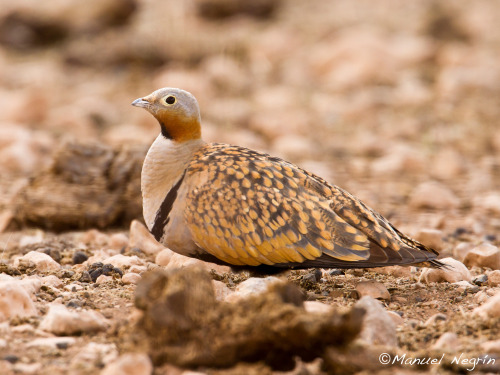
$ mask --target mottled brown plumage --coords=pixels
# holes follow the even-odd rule
[[[159,120],[162,132],[150,149],[143,168],[142,182],[145,218],[148,227],[159,241],[178,253],[235,266],[267,266],[283,268],[327,267],[344,268],[376,267],[397,264],[423,264],[440,267],[441,263],[435,260],[437,253],[399,232],[384,218],[349,193],[317,176],[281,159],[242,147],[220,144],[207,144],[201,141],[199,108],[192,94],[178,89],[166,88],[157,91],[147,97],[135,101],[134,105],[145,107]]]

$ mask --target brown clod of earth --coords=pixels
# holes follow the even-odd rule
[[[72,229],[103,228],[113,225],[127,225],[133,219],[142,219],[142,206],[140,188],[140,173],[146,149],[126,147],[115,150],[108,146],[96,143],[73,143],[64,144],[56,154],[50,167],[32,178],[13,201],[15,221],[23,225],[31,225],[57,231]]]
[[[299,357],[306,362],[323,355],[328,347],[345,348],[359,333],[364,312],[358,308],[344,314],[335,311],[325,314],[307,313],[303,307],[303,295],[299,288],[290,283],[278,283],[265,293],[250,297],[233,304],[216,301],[209,273],[195,267],[169,271],[157,270],[145,275],[136,288],[135,305],[144,312],[138,323],[138,340],[146,343],[151,357],[156,365],[168,363],[183,367],[229,367],[241,362],[263,362],[277,370],[291,370],[295,365],[294,358]]]

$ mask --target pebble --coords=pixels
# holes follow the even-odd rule
[[[128,271],[129,273],[133,273],[142,274],[148,270],[147,266],[144,266],[134,265],[130,267]]]
[[[490,268],[494,270],[500,270],[500,248],[488,243],[484,243],[470,250],[465,257],[464,264],[469,267],[475,266],[482,267],[486,267]]]
[[[495,270],[488,273],[488,276],[484,275],[482,275],[487,277],[488,286],[495,287],[500,285],[500,270]]]
[[[374,281],[362,281],[356,285],[356,290],[360,298],[365,296],[369,296],[376,299],[390,300],[391,296],[386,287],[382,283]]]
[[[4,339],[0,339],[0,349],[3,349],[7,347],[7,341]]]
[[[56,349],[61,347],[66,348],[76,343],[76,339],[73,337],[66,337],[55,337],[39,338],[35,339],[27,344],[27,347],[48,347]]]
[[[127,235],[123,233],[116,233],[112,235],[111,235],[109,239],[109,243],[108,245],[110,248],[120,250],[126,248],[129,242],[129,239]]]
[[[267,291],[270,285],[282,281],[274,276],[269,276],[264,278],[250,278],[239,284],[233,294],[229,295],[226,299],[227,302],[235,302],[239,300],[247,297],[251,295],[259,294]]]
[[[442,352],[453,353],[459,350],[461,346],[457,334],[452,332],[446,332],[441,335],[431,348],[435,350]]]
[[[16,363],[13,367],[14,373],[31,374],[39,374],[42,367],[42,364],[37,362],[38,363],[23,363],[19,362],[21,363]]]
[[[463,262],[466,256],[474,247],[470,242],[460,242],[453,250],[453,256],[454,258],[459,260],[459,261]]]
[[[472,279],[470,272],[464,264],[455,259],[448,257],[439,260],[443,263],[450,266],[448,269],[444,268],[440,269],[434,268],[426,268],[423,270],[419,280],[421,282],[427,283],[438,282],[447,282],[454,283],[460,281],[466,281],[470,282]]]
[[[108,324],[107,320],[98,312],[91,310],[72,311],[63,305],[57,304],[51,304],[47,313],[40,323],[39,328],[42,330],[53,333],[60,336],[81,333],[95,332],[104,330],[107,328]]]
[[[63,283],[57,276],[53,275],[49,275],[41,278],[41,281],[42,285],[49,286],[56,288],[59,288],[63,286]]]
[[[441,313],[437,313],[428,318],[426,322],[423,324],[426,326],[430,326],[434,325],[438,322],[442,322],[447,320],[447,316],[446,315]]]
[[[496,290],[490,289],[484,289],[486,290],[482,290],[475,294],[473,298],[473,302],[476,304],[482,304],[485,302],[496,293]]]
[[[128,244],[129,248],[138,248],[145,253],[151,255],[156,255],[166,247],[157,242],[153,236],[145,226],[140,222],[136,220],[133,220],[130,226],[130,236]]]
[[[14,267],[18,268],[22,264],[30,267],[32,266],[36,267],[37,271],[44,272],[55,271],[61,268],[60,264],[55,261],[48,255],[44,253],[36,251],[31,251],[23,256],[17,259],[14,263]]]
[[[391,311],[387,311],[387,313],[390,317],[396,326],[399,326],[404,324],[404,321],[401,315],[400,316],[397,312]]]
[[[500,354],[500,339],[497,340],[487,341],[480,344],[481,349],[487,353],[492,354]]]
[[[104,264],[110,264],[117,268],[123,269],[131,267],[133,265],[144,265],[144,261],[142,261],[139,257],[135,255],[131,256],[126,256],[122,254],[118,254],[108,258],[103,261]]]
[[[129,273],[124,274],[122,278],[122,282],[125,284],[137,284],[141,279],[142,278],[140,274],[136,273],[129,272]],[[99,276],[102,277],[104,276]]]
[[[75,251],[72,258],[72,261],[74,265],[78,264],[82,264],[84,262],[88,259],[88,257],[84,252],[80,251]]]
[[[363,296],[353,307],[363,308],[366,311],[363,322],[361,331],[359,337],[369,344],[380,345],[390,347],[397,347],[396,325],[391,317],[383,307],[379,301],[369,296]]]
[[[484,285],[488,284],[488,276],[484,274],[482,275],[480,275],[474,278],[472,282],[476,285],[480,286],[484,286]]]
[[[458,208],[460,201],[452,191],[446,186],[440,183],[431,181],[422,183],[419,185],[411,192],[409,200],[409,205],[414,208],[426,208],[442,210]]]
[[[102,284],[111,283],[112,283],[114,279],[113,278],[112,276],[103,275],[99,275],[101,276],[98,276],[95,282],[100,285]]]
[[[457,291],[464,293],[466,290],[471,292],[474,293],[478,291],[479,291],[479,286],[475,285],[472,284],[467,281],[459,281],[451,284],[457,286]]]
[[[225,283],[221,281],[216,280],[212,280],[212,283],[214,290],[216,298],[219,301],[224,301],[229,296],[233,293],[233,291],[227,287]]]
[[[118,352],[115,344],[107,344],[91,342],[84,347],[71,359],[70,366],[79,370],[80,374],[83,367],[84,368],[88,368],[90,373],[90,370],[95,371],[94,364],[101,363],[106,365],[118,357]]]
[[[76,283],[72,283],[65,286],[64,289],[70,292],[76,292],[84,289],[85,288],[81,285]]]
[[[304,303],[304,307],[307,313],[316,313],[323,314],[328,313],[332,311],[332,306],[323,303],[318,301],[305,301]]]
[[[17,316],[23,318],[33,316],[37,316],[38,312],[35,306],[31,296],[21,284],[19,281],[2,281],[0,284],[0,322],[10,319]]]
[[[113,361],[107,364],[105,368],[101,371],[100,375],[148,375],[152,374],[153,370],[153,366],[151,361],[148,355],[144,353],[125,353],[120,356]]]
[[[231,268],[229,266],[225,266],[214,264],[216,263],[205,262],[195,258],[187,257],[177,253],[174,253],[168,264],[165,268],[167,270],[177,269],[189,266],[200,266],[208,270],[213,270],[220,274],[228,273],[231,272]]]
[[[163,267],[167,266],[171,259],[175,253],[171,250],[167,248],[166,248],[162,250],[156,255],[155,262],[156,264]]]
[[[443,237],[445,236],[441,230],[433,229],[422,229],[416,234],[415,239],[423,244],[428,247],[438,250],[442,250],[444,246]]]
[[[487,195],[478,197],[474,201],[474,205],[482,209],[488,213],[495,215],[500,215],[500,193],[496,192],[486,194]]]
[[[473,310],[473,315],[479,316],[483,318],[500,318],[500,292],[497,292],[496,294],[486,300],[484,304],[478,307]]]
[[[123,273],[119,268],[115,267],[111,264],[104,264],[100,262],[91,265],[88,272],[93,282],[96,282],[97,278],[102,275],[108,276],[114,273],[118,274],[121,278],[123,275]]]

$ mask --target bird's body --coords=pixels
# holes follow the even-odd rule
[[[344,190],[284,160],[251,149],[223,144],[207,144],[201,138],[199,109],[196,100],[191,94],[179,89],[165,88],[137,100],[132,104],[147,108],[160,122],[161,132],[151,147],[144,162],[141,181],[144,216],[148,228],[159,242],[181,254],[235,267],[260,266],[282,268],[359,268],[422,263],[439,267],[441,263],[435,260],[437,252],[409,238],[397,230],[383,217]]]

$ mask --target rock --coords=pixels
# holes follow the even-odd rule
[[[464,260],[464,264],[468,267],[476,266],[481,267],[487,267],[496,270],[500,270],[500,249],[497,247],[488,243],[484,243],[474,248],[468,252]]]
[[[125,353],[113,361],[107,364],[105,368],[101,371],[100,375],[148,375],[152,374],[153,370],[153,366],[151,361],[148,355],[143,353]]]
[[[404,321],[401,315],[400,316],[397,312],[391,311],[387,311],[387,313],[390,317],[396,326],[400,326],[404,324]]]
[[[165,270],[170,270],[187,267],[188,266],[199,266],[204,268],[208,270],[213,270],[219,273],[219,274],[228,273],[232,270],[229,266],[225,266],[214,264],[216,263],[205,262],[195,258],[187,257],[177,253],[174,253],[168,264],[165,268]]]
[[[471,275],[469,271],[464,264],[454,259],[449,257],[449,258],[440,259],[441,262],[451,267],[447,268],[449,269],[444,268],[440,269],[430,268],[425,268],[420,276],[419,281],[424,283],[441,282],[448,282],[453,283],[461,281],[466,281],[470,282],[472,279]]]
[[[447,316],[441,313],[437,313],[428,318],[426,322],[423,324],[426,326],[430,326],[435,324],[438,322],[442,322],[447,320]]]
[[[29,293],[24,289],[18,281],[2,281],[0,284],[0,322],[16,317],[23,318],[33,316],[37,316],[38,312],[33,302]]]
[[[490,318],[500,318],[500,293],[497,293],[491,297],[482,305],[478,307],[473,310],[473,315],[481,317],[485,319]]]
[[[484,285],[488,284],[488,276],[484,274],[482,275],[480,275],[474,278],[472,282],[476,285],[480,286],[484,286]]]
[[[55,288],[59,288],[63,286],[63,283],[61,279],[54,275],[47,275],[49,276],[42,277],[41,280],[41,284],[46,286],[50,286]]]
[[[74,337],[48,337],[46,338],[41,338],[35,339],[27,344],[27,347],[49,347],[54,349],[59,348],[66,348],[71,345],[75,344],[76,340]]]
[[[103,261],[104,264],[110,264],[117,268],[122,269],[128,268],[132,266],[133,265],[144,265],[144,261],[143,261],[138,257],[136,255],[130,256],[126,256],[121,254],[117,254],[108,258]]]
[[[42,363],[37,362],[35,363],[24,363],[18,362],[20,363],[16,363],[13,367],[15,373],[30,374],[39,374],[41,369],[42,369]]]
[[[90,277],[93,282],[96,282],[97,278],[102,275],[109,276],[114,276],[112,275],[118,276],[121,278],[123,276],[123,272],[119,268],[115,267],[111,264],[104,264],[100,262],[98,262],[90,265],[88,271]]]
[[[233,291],[227,287],[225,283],[221,281],[216,280],[212,280],[212,284],[214,289],[216,300],[220,301],[224,301],[229,296],[233,293]]]
[[[356,290],[360,298],[365,296],[369,296],[376,299],[390,300],[391,296],[386,287],[381,283],[373,281],[364,281],[357,284]]]
[[[122,278],[122,282],[125,284],[136,284],[140,281],[142,277],[137,273],[129,273],[131,272],[124,274]],[[102,277],[101,275],[100,277]]]
[[[500,284],[500,270],[495,270],[491,272],[489,272],[487,277],[488,283],[489,286],[494,287],[499,286]]]
[[[484,351],[489,354],[500,354],[500,339],[498,340],[487,341],[480,344],[480,348]]]
[[[103,275],[99,275],[101,276],[98,276],[95,282],[100,285],[102,284],[111,283],[112,283],[114,279],[113,278],[112,276]]]
[[[167,266],[170,261],[172,257],[175,253],[169,249],[165,248],[159,252],[156,256],[155,261],[156,264],[163,267]]]
[[[473,243],[467,242],[460,242],[453,250],[453,257],[458,260],[462,262],[463,262],[466,256],[474,247]]]
[[[146,266],[145,266],[134,265],[130,267],[128,271],[129,273],[133,273],[142,274],[147,271],[148,267]]]
[[[457,352],[461,346],[457,334],[452,332],[446,332],[440,336],[438,340],[434,344],[431,348],[437,351],[450,353]]]
[[[396,325],[393,320],[387,312],[377,300],[369,296],[363,296],[353,307],[361,308],[366,311],[363,321],[362,329],[359,337],[368,344],[380,345],[390,347],[397,347]]]
[[[88,257],[84,252],[80,251],[75,251],[73,255],[72,260],[74,265],[83,263],[84,262],[88,259]]]
[[[101,331],[106,329],[108,325],[107,320],[99,313],[93,310],[71,311],[67,309],[64,305],[56,304],[51,304],[47,313],[39,324],[39,329],[56,334],[60,336]]]
[[[41,272],[46,272],[59,270],[61,268],[60,264],[55,261],[48,255],[38,251],[31,251],[23,256],[19,258],[14,262],[14,266],[18,268],[20,265],[24,265],[28,267],[36,267],[37,270]]]
[[[309,313],[317,313],[321,314],[328,313],[332,311],[332,306],[322,303],[318,301],[306,301],[305,300],[304,305],[305,310]]]
[[[415,239],[428,247],[438,250],[442,250],[444,245],[443,238],[444,236],[442,231],[435,229],[422,229],[416,234]]]
[[[226,298],[226,302],[235,302],[239,300],[247,297],[251,295],[259,294],[267,291],[270,285],[282,281],[278,278],[270,276],[263,278],[250,278],[239,284],[236,288],[233,294],[232,294]]]
[[[487,194],[484,196],[477,197],[474,201],[474,205],[481,208],[488,213],[495,215],[500,215],[500,193],[493,192]]]
[[[485,303],[488,299],[494,295],[496,291],[492,289],[486,289],[480,291],[474,295],[473,300],[474,303],[479,305]]]
[[[410,206],[417,209],[422,208],[442,210],[458,208],[460,203],[459,199],[456,196],[449,188],[442,184],[437,182],[424,182],[417,186],[410,195],[409,200]]]
[[[452,284],[457,286],[457,291],[462,292],[469,291],[473,293],[477,292],[479,289],[480,288],[476,285],[474,285],[466,281],[461,281],[453,283]]]
[[[122,233],[116,233],[110,236],[108,246],[114,249],[120,250],[126,248],[129,242],[129,239],[126,234]]]
[[[89,370],[95,371],[95,367],[103,364],[105,365],[116,359],[118,356],[118,352],[115,344],[106,344],[91,342],[84,347],[73,357],[71,361],[70,366],[79,370],[79,372],[82,372],[82,368],[89,368]]]
[[[155,255],[161,251],[166,248],[156,241],[152,234],[149,231],[142,223],[136,220],[133,220],[130,226],[130,238],[128,244],[129,248],[138,248],[146,254]]]

